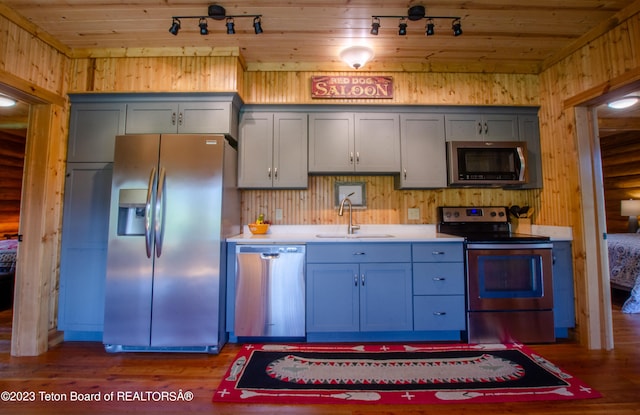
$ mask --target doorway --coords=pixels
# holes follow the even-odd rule
[[[4,93],[0,91],[0,153],[0,349],[5,350],[10,349],[13,314],[13,304],[15,281],[15,273],[19,234],[20,210],[25,152],[30,105],[8,94]]]
[[[16,262],[19,232],[20,210],[26,142],[30,105],[7,94],[0,92],[0,258],[0,350],[9,350],[11,343]]]

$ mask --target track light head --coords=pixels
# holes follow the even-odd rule
[[[452,24],[452,28],[454,36],[460,36],[463,32],[461,28],[461,23],[460,19],[455,19]]]
[[[400,21],[398,28],[399,27],[398,35],[403,36],[405,36],[407,33],[407,24],[405,19],[403,17]]]
[[[180,22],[180,20],[176,18],[173,18],[173,21],[169,31],[173,36],[177,35],[181,27]]]
[[[233,18],[230,17],[226,19],[226,33],[229,34],[235,34],[235,26]]]
[[[380,26],[380,22],[379,18],[375,17],[373,17],[372,20],[371,31],[369,32],[373,35],[378,35],[379,30]]]
[[[431,19],[427,21],[425,33],[427,36],[431,36],[435,34],[435,25],[433,21]]]
[[[254,18],[253,23],[254,30],[255,34],[258,34],[263,33],[263,30],[261,26],[261,18],[262,17],[258,16]]]
[[[201,36],[202,35],[206,35],[209,33],[208,29],[208,25],[206,20],[205,18],[201,18],[199,22],[199,27]]]

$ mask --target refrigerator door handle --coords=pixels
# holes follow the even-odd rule
[[[156,169],[157,168],[153,167],[150,173],[147,195],[145,206],[145,216],[144,220],[145,232],[145,243],[147,258],[151,258],[152,254],[152,234],[152,228],[151,223],[153,215],[152,210],[152,199],[155,185],[156,175]]]
[[[162,253],[164,234],[164,224],[166,189],[166,171],[164,167],[160,171],[160,175],[158,185],[157,197],[155,203],[155,222],[154,226],[155,232],[155,244],[156,256],[160,257]]]

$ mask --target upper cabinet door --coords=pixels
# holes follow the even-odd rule
[[[383,173],[396,173],[400,171],[400,135],[399,114],[377,113],[355,113],[355,171],[360,172]]]
[[[310,173],[349,173],[354,171],[355,161],[354,134],[354,118],[353,113],[311,113],[309,117],[309,164],[308,169]]]
[[[307,156],[308,142],[308,136],[307,132],[308,126],[306,113],[275,113],[273,121],[273,188],[308,188]]]
[[[178,121],[178,104],[174,102],[142,102],[138,103],[129,103],[127,110],[126,133],[131,134],[162,133],[176,133]]]
[[[73,105],[71,110],[67,162],[113,162],[115,136],[123,134],[125,130],[126,104],[120,103],[84,103]]]
[[[396,187],[401,188],[442,188],[447,186],[446,167],[446,153],[444,119],[444,115],[440,114],[400,114],[401,170]]]
[[[446,141],[518,141],[518,119],[516,114],[469,113],[454,113],[445,115],[446,125]]]
[[[141,102],[128,104],[127,111],[126,134],[165,133],[204,134],[230,134],[232,121],[231,102],[203,102],[195,101],[193,102]]]
[[[244,188],[271,188],[273,184],[273,113],[268,112],[244,113],[240,125],[239,139],[238,186]]]

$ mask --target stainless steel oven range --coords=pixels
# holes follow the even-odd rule
[[[552,245],[548,237],[544,236],[512,233],[509,221],[507,207],[439,207],[439,232],[465,237],[467,301],[467,330],[469,343],[542,343],[555,341],[553,314],[552,263]]]

